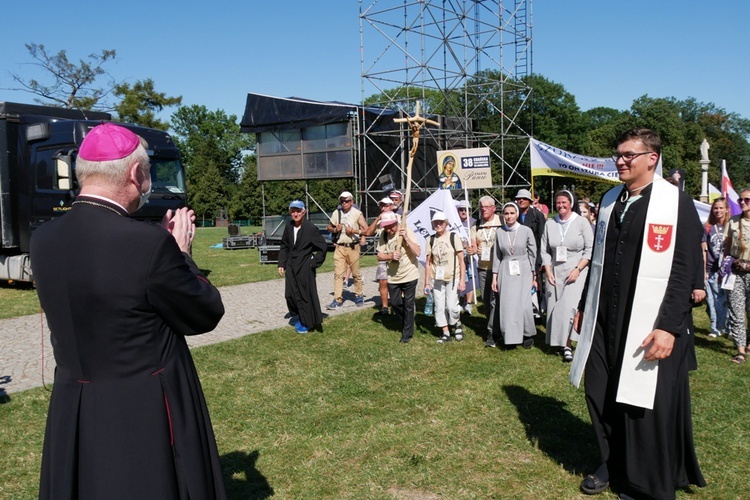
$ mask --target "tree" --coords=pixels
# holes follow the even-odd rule
[[[113,80],[103,87],[98,87],[94,85],[98,78],[108,73],[101,66],[116,57],[116,50],[103,50],[99,55],[91,53],[88,57],[89,61],[81,59],[77,65],[69,61],[66,50],[60,50],[56,55],[49,54],[43,44],[30,43],[25,45],[31,56],[37,62],[31,63],[45,70],[53,76],[54,82],[47,85],[35,79],[24,79],[20,75],[11,73],[11,77],[22,87],[18,89],[40,96],[34,100],[41,104],[53,104],[60,107],[88,110],[97,109],[105,109],[98,103],[112,91],[115,85]]]
[[[197,220],[214,219],[227,208],[230,197],[231,185],[224,180],[219,169],[213,159],[204,157],[200,154],[194,159],[200,163],[201,168],[188,169],[188,205],[195,211]]]
[[[711,166],[709,170],[709,181],[719,187],[721,173],[720,169],[721,159],[726,160],[731,177],[736,186],[746,184],[750,179],[750,143],[747,139],[750,135],[750,120],[741,117],[737,114],[728,112],[712,103],[705,103],[699,102],[692,98],[677,102],[683,120],[690,126],[691,142],[691,160],[698,164],[700,159],[699,150],[700,144],[704,138],[708,141],[711,147],[709,156],[711,160]]]
[[[171,117],[171,122],[175,140],[180,148],[182,154],[183,162],[188,166],[188,173],[191,168],[200,168],[200,164],[194,160],[199,156],[205,159],[211,159],[220,172],[222,180],[234,184],[238,180],[242,165],[242,152],[254,149],[254,138],[249,134],[241,134],[236,115],[227,116],[223,110],[210,111],[204,106],[198,105],[180,107]]]
[[[169,130],[169,123],[160,120],[156,117],[156,113],[163,111],[165,107],[178,106],[182,103],[182,97],[167,97],[165,93],[155,92],[154,83],[151,78],[141,81],[136,81],[132,87],[127,83],[122,83],[115,86],[113,93],[121,101],[113,107],[120,122],[136,124],[146,127],[164,130]]]
[[[230,202],[229,213],[230,218],[234,220],[241,219],[252,219],[257,225],[263,216],[263,206],[262,202],[263,194],[262,182],[257,180],[257,156],[253,155],[247,155],[243,157],[243,164],[239,182]]]
[[[227,116],[223,110],[210,111],[204,106],[195,105],[187,107],[180,107],[171,117],[174,139],[181,151],[182,159],[187,171],[188,203],[202,217],[215,218],[221,209],[229,209],[229,204],[243,169],[243,152],[254,149],[254,137],[248,134],[241,134],[236,115]]]
[[[524,129],[530,133],[537,139],[569,151],[580,151],[584,148],[585,125],[581,111],[574,96],[566,90],[563,85],[549,80],[542,75],[532,74],[521,79],[532,90],[531,99],[525,101],[524,108],[519,116],[519,121]]]

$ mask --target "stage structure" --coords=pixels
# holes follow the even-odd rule
[[[378,214],[377,201],[394,188],[406,189],[406,169],[409,159],[411,131],[403,119],[413,114],[420,101],[424,117],[441,125],[423,127],[413,167],[411,189],[414,205],[438,188],[437,151],[489,147],[492,153],[493,188],[489,192],[501,201],[514,194],[516,188],[530,186],[529,146],[531,118],[523,115],[533,94],[522,78],[531,74],[531,0],[420,0],[384,0],[369,2],[360,0],[362,102],[358,104],[314,101],[296,97],[282,98],[249,93],[240,130],[257,135],[258,180],[271,181],[296,179],[353,178],[357,200],[368,218]],[[333,207],[317,207],[330,214]]]
[[[440,122],[441,128],[425,127],[421,139],[426,153],[415,159],[415,169],[411,189],[424,192],[434,190],[439,169],[429,151],[459,148],[489,147],[492,152],[494,195],[501,200],[507,196],[505,192],[530,185],[529,142],[533,117],[527,116],[532,90],[522,79],[532,73],[532,0],[359,0],[362,76],[362,102],[370,106],[412,114],[417,101],[421,101],[425,115]],[[408,128],[382,130],[369,127],[362,120],[361,145],[365,159],[373,148],[388,159],[385,164],[361,164],[360,183],[364,193],[375,200],[379,195],[382,176],[391,176],[399,188],[405,188],[405,167],[408,161]],[[380,144],[386,136],[395,150],[381,149]]]

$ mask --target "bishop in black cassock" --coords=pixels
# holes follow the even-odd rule
[[[225,312],[219,292],[200,272],[188,254],[194,233],[194,214],[185,208],[166,214],[163,227],[129,218],[151,191],[149,164],[144,142],[124,127],[106,123],[91,129],[80,148],[75,172],[83,189],[69,212],[60,218],[44,223],[32,234],[31,260],[40,302],[48,321],[57,365],[45,433],[39,496],[43,499],[224,499],[225,493],[219,456],[206,403],[185,337],[213,330]]]

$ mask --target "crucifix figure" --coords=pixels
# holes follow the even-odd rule
[[[409,154],[409,160],[407,166],[407,177],[405,197],[403,208],[403,212],[401,226],[406,228],[406,220],[410,202],[411,183],[413,162],[418,149],[420,131],[427,123],[436,127],[440,127],[439,123],[421,116],[420,115],[420,102],[417,100],[414,116],[394,119],[394,123],[407,123],[412,133],[412,145]]]

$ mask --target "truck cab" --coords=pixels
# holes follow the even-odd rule
[[[65,214],[70,208],[79,190],[75,176],[75,165],[78,149],[87,132],[104,121],[111,121],[111,114],[5,102],[0,102],[0,279],[8,281],[33,281],[28,255],[31,234],[40,224]],[[120,124],[148,141],[148,150],[151,166],[152,190],[148,203],[131,217],[158,222],[167,210],[186,206],[185,174],[180,162],[179,151],[167,132],[128,124]]]

